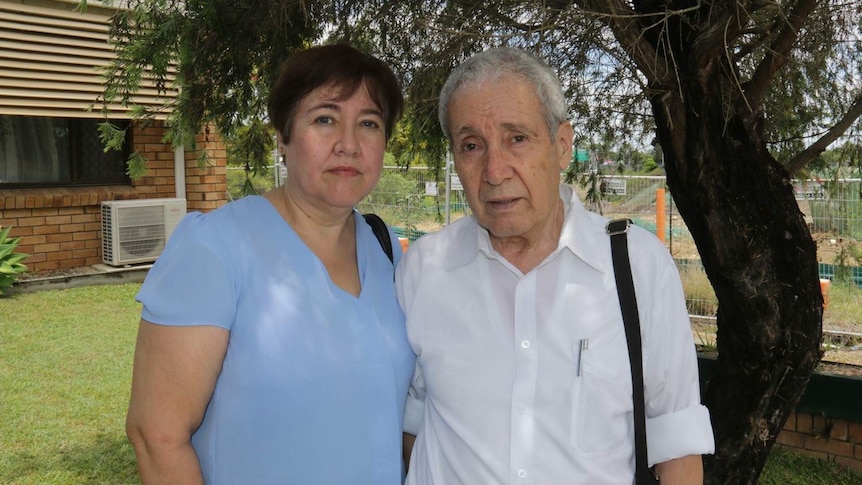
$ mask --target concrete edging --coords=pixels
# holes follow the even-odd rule
[[[142,266],[114,267],[103,265],[92,266],[93,272],[36,278],[20,280],[13,285],[10,294],[30,293],[40,291],[72,288],[97,285],[136,282],[143,282],[152,264],[140,265]]]

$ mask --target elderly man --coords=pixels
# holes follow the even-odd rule
[[[496,484],[633,484],[634,456],[632,380],[605,219],[586,211],[570,187],[559,184],[559,174],[571,160],[573,129],[566,119],[566,104],[558,78],[545,63],[525,51],[503,48],[479,53],[454,70],[440,94],[439,117],[473,214],[419,240],[407,253],[397,272],[399,302],[407,315],[408,338],[418,358],[405,420],[405,432],[416,436],[406,482],[411,485]],[[695,351],[678,273],[664,246],[650,233],[632,227],[628,237],[641,326],[649,460],[664,485],[702,483],[701,454],[713,452],[714,446],[708,411],[700,403]]]

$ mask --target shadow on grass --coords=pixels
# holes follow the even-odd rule
[[[43,454],[35,454],[28,452],[20,452],[11,456],[6,466],[0,467],[0,483],[79,484],[123,485],[140,483],[137,472],[133,449],[124,436],[98,434],[89,443],[79,446],[62,448],[53,456],[46,456],[48,450]]]

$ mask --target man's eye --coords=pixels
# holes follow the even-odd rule
[[[473,151],[477,149],[478,145],[475,143],[466,143],[462,145],[462,151]]]
[[[516,143],[520,143],[526,141],[527,139],[528,138],[524,135],[515,135],[512,139],[512,141]]]

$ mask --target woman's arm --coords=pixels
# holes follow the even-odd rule
[[[229,332],[222,328],[211,326],[177,327],[154,324],[142,319],[140,323],[135,353],[130,404],[126,421],[126,433],[135,451],[142,484],[203,484],[199,462],[189,439],[201,423],[221,368],[229,338]]]

